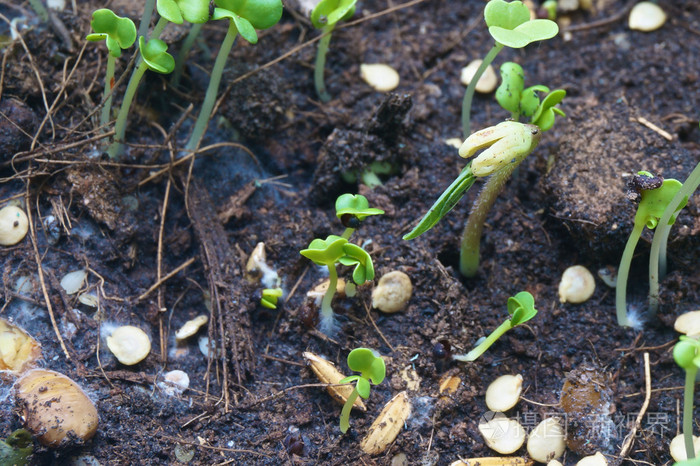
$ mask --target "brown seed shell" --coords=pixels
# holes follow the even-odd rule
[[[21,328],[11,323],[4,319],[0,318],[0,370],[9,370],[17,373],[21,373],[34,365],[35,361],[41,357],[41,345]]]
[[[385,451],[396,438],[410,415],[412,407],[406,391],[402,391],[392,398],[385,406],[370,427],[367,435],[362,441],[360,446],[364,452],[370,455],[376,455]]]
[[[99,421],[97,409],[93,403],[76,382],[64,375],[53,371],[42,369],[35,369],[28,372],[16,382],[14,387],[16,402],[24,420],[25,428],[38,438],[39,442],[46,446],[56,448],[83,444],[94,436],[97,430]]]

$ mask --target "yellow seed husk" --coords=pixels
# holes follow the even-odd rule
[[[361,449],[366,453],[370,455],[376,455],[381,453],[387,449],[394,441],[410,415],[412,406],[405,390],[396,395],[388,402],[370,427],[368,434],[362,441],[360,445]]]
[[[310,367],[314,373],[322,383],[337,384],[346,376],[340,373],[332,363],[313,353],[304,351],[303,356],[307,361]],[[331,386],[327,387],[329,394],[336,400],[342,404],[346,402],[353,390],[351,385],[345,386]],[[359,396],[354,402],[353,407],[362,411],[366,411],[366,407]]]

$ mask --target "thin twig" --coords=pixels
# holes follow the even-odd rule
[[[190,258],[182,264],[163,277],[155,283],[145,292],[138,297],[136,301],[138,302],[144,299],[151,293],[168,280],[185,268],[192,264],[195,260],[195,258]]]
[[[633,426],[623,443],[619,457],[624,460],[633,445],[634,439],[649,405],[651,396],[651,383],[650,370],[649,353],[645,352],[643,356],[644,357],[645,375],[645,383],[646,393],[644,401]]]

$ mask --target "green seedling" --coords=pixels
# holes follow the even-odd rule
[[[519,121],[521,117],[529,118],[529,123],[536,125],[543,131],[547,131],[553,126],[556,115],[564,117],[565,113],[555,106],[560,103],[566,95],[566,91],[559,89],[550,92],[549,88],[543,85],[536,85],[524,89],[524,72],[521,66],[512,62],[507,62],[501,65],[500,71],[502,82],[495,94],[496,99],[503,108],[511,113],[511,118],[515,121]],[[539,92],[547,93],[544,99],[540,102]]]
[[[367,186],[368,188],[373,189],[383,184],[379,176],[380,175],[388,175],[396,172],[396,167],[389,162],[384,162],[374,161],[364,171],[356,170],[344,172],[341,175],[344,181],[348,183],[356,183],[359,177],[363,184]]]
[[[230,20],[226,35],[221,45],[213,67],[203,103],[188,142],[184,148],[188,151],[194,151],[198,146],[205,132],[212,114],[224,68],[229,54],[237,35],[252,44],[256,44],[258,40],[256,29],[260,30],[267,29],[275,25],[281,19],[283,8],[281,0],[216,0],[212,20]]]
[[[370,207],[367,199],[363,195],[343,194],[336,199],[336,215],[346,228],[342,236],[330,235],[324,240],[316,238],[308,245],[308,248],[299,252],[305,257],[311,260],[318,265],[327,267],[329,274],[329,286],[322,300],[320,315],[321,317],[320,328],[326,334],[332,334],[335,326],[334,321],[334,315],[331,304],[337,288],[338,278],[336,264],[354,267],[352,275],[354,283],[361,285],[374,279],[374,269],[371,257],[365,250],[358,246],[349,242],[349,238],[367,216],[383,214],[382,210]],[[354,291],[353,286],[347,283],[345,288],[351,295]]]
[[[109,9],[97,9],[93,14],[91,24],[92,30],[95,32],[86,36],[87,41],[100,41],[105,40],[108,49],[107,64],[107,68],[105,78],[105,86],[103,96],[103,106],[101,114],[100,125],[104,126],[109,122],[111,110],[116,58],[120,57],[122,53],[122,49],[126,49],[132,46],[136,39],[136,28],[132,20],[128,18],[119,17]]]
[[[114,141],[107,151],[111,159],[115,159],[119,158],[123,150],[123,144],[126,131],[127,116],[132,102],[141,79],[147,70],[150,70],[162,74],[167,74],[173,71],[174,65],[174,60],[172,56],[167,53],[167,44],[163,41],[159,39],[152,39],[146,42],[143,36],[139,36],[139,43],[140,59],[130,78],[115,124],[115,136]]]
[[[649,284],[650,288],[649,297],[649,306],[652,313],[656,313],[658,308],[659,294],[659,280],[665,276],[666,272],[666,252],[668,239],[671,227],[678,213],[684,206],[690,197],[697,189],[700,184],[700,163],[698,163],[666,208],[659,220],[659,223],[653,238],[650,254],[649,273]]]
[[[386,373],[386,369],[384,361],[381,357],[376,355],[372,350],[365,348],[356,348],[349,353],[347,360],[348,365],[351,370],[362,373],[359,375],[355,375],[347,377],[338,382],[342,384],[355,382],[354,389],[346,401],[342,409],[340,419],[340,429],[342,433],[346,433],[349,427],[349,418],[352,407],[358,395],[365,399],[369,398],[371,385],[379,385],[384,380]]]
[[[540,139],[541,132],[537,126],[511,121],[507,121],[495,126],[479,131],[468,137],[459,149],[459,156],[469,158],[481,149],[488,148],[467,164],[455,181],[448,187],[411,232],[402,237],[406,240],[414,239],[430,229],[451,210],[473,184],[477,177],[489,177],[484,187],[477,198],[462,235],[460,247],[460,272],[467,277],[474,277],[478,271],[479,261],[480,241],[486,216],[506,182],[516,168],[536,147]]]
[[[627,312],[626,295],[628,277],[635,248],[645,227],[652,229],[656,228],[662,215],[680,189],[682,184],[674,179],[664,179],[660,177],[654,177],[651,173],[641,170],[633,180],[633,187],[639,192],[641,199],[635,215],[633,229],[624,249],[618,270],[616,290],[616,309],[618,324],[622,326],[635,326],[635,322],[629,319]],[[675,222],[678,212],[687,202],[687,198],[681,204],[677,204],[674,212],[666,223],[671,225]]]
[[[502,49],[506,46],[513,48],[522,48],[533,42],[553,38],[558,32],[558,27],[556,23],[547,19],[539,19],[531,20],[529,9],[520,1],[507,2],[503,0],[490,0],[484,10],[484,18],[490,34],[495,42],[493,46],[481,63],[465,92],[462,107],[462,121],[463,135],[465,139],[470,133],[470,118],[471,104],[477,83],[484,72]]]
[[[32,436],[26,429],[19,429],[12,432],[4,441],[0,439],[0,464],[5,465],[13,465],[22,466],[29,463],[29,457],[32,453],[33,447]]]
[[[270,309],[276,309],[277,307],[278,300],[282,295],[284,291],[280,288],[266,288],[262,290],[262,295],[260,303],[264,307]]]
[[[322,102],[327,102],[331,100],[331,96],[326,89],[324,77],[324,73],[326,57],[330,42],[332,33],[336,25],[339,21],[351,19],[355,12],[355,7],[357,0],[321,0],[312,11],[311,16],[311,20],[314,27],[322,30],[322,36],[319,42],[315,63],[314,76],[314,82],[317,95]]]
[[[513,296],[508,298],[507,305],[508,312],[511,317],[504,322],[479,344],[465,355],[454,355],[452,359],[468,362],[474,361],[478,358],[506,332],[511,329],[532,319],[538,312],[534,306],[534,298],[529,292],[523,291]]]
[[[541,7],[546,13],[548,19],[554,21],[556,20],[557,14],[557,6],[558,8],[557,0],[547,0],[542,3]]]
[[[693,443],[693,432],[694,390],[696,377],[700,363],[700,341],[682,335],[679,342],[674,346],[673,353],[673,357],[677,364],[686,371],[684,394],[683,417],[683,432],[686,451],[688,460],[695,458],[695,451]]]

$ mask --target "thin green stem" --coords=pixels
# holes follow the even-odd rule
[[[316,56],[314,74],[314,82],[317,95],[322,102],[327,102],[331,100],[331,96],[326,89],[324,77],[324,72],[327,53],[335,23],[324,27],[322,30],[323,35],[319,42]]]
[[[349,428],[349,418],[352,407],[359,394],[355,385],[349,397],[347,399],[342,409],[340,417],[340,429],[343,434],[346,433]]]
[[[462,105],[462,121],[463,137],[466,139],[470,134],[470,121],[471,105],[476,88],[477,83],[487,68],[493,61],[500,51],[503,49],[504,45],[496,42],[483,60],[469,84],[465,92]]]
[[[468,219],[462,235],[460,250],[460,271],[463,276],[468,277],[473,277],[477,274],[480,260],[480,241],[485,220],[498,195],[513,172],[519,163],[511,163],[492,175],[487,181],[475,202],[473,209]]]
[[[696,457],[693,439],[693,416],[694,388],[697,371],[697,367],[693,366],[686,370],[685,386],[684,391],[683,421],[683,429],[684,441],[688,460]]]
[[[144,36],[147,40],[148,36],[147,33],[149,28],[153,12],[156,4],[156,0],[145,0],[144,8],[139,26],[138,32],[138,36]]]
[[[346,228],[341,236],[343,238],[347,240],[349,240],[355,229],[353,228],[347,227],[349,228]]]
[[[105,79],[105,86],[103,96],[103,100],[104,102],[101,114],[100,124],[104,129],[110,120],[112,101],[115,67],[116,58],[109,53],[107,54],[107,65]]]
[[[621,326],[631,326],[627,313],[626,294],[628,278],[632,260],[636,246],[645,226],[643,221],[636,222],[624,249],[618,271],[616,289],[616,309],[618,324]]]
[[[210,79],[200,111],[189,140],[185,148],[188,151],[194,151],[198,146],[205,132],[212,114],[221,80],[226,62],[238,32],[233,21],[230,21],[227,33],[222,43],[216,58],[214,66],[211,73]]]
[[[334,316],[332,306],[331,307],[332,300],[336,292],[338,280],[337,270],[334,264],[328,264],[329,276],[329,283],[328,288],[322,300],[320,325],[321,331],[325,334],[330,334],[333,330]]]
[[[169,21],[163,17],[160,17],[149,37],[150,40],[150,38],[154,38],[159,39],[164,29],[167,25]]]
[[[671,227],[668,223],[680,204],[686,197],[690,197],[700,185],[700,163],[698,163],[664,211],[658,222],[652,243],[650,253],[649,276],[649,304],[650,310],[654,313],[658,311],[659,288],[658,280],[665,278],[666,270],[666,247]]]
[[[457,355],[453,356],[453,359],[465,362],[470,362],[474,361],[478,358],[500,338],[504,333],[512,328],[510,319],[508,319],[496,329],[483,341],[473,349],[464,355]]]
[[[191,25],[188,35],[184,41],[176,59],[175,68],[171,78],[171,84],[173,87],[177,87],[181,78],[185,62],[189,53],[193,46],[203,26],[203,23],[196,23]]]
[[[125,92],[124,97],[115,124],[115,132],[114,141],[107,150],[111,159],[117,159],[122,155],[126,128],[128,113],[140,81],[145,72],[148,68],[146,63],[139,57],[139,63],[134,70],[131,76]]]

